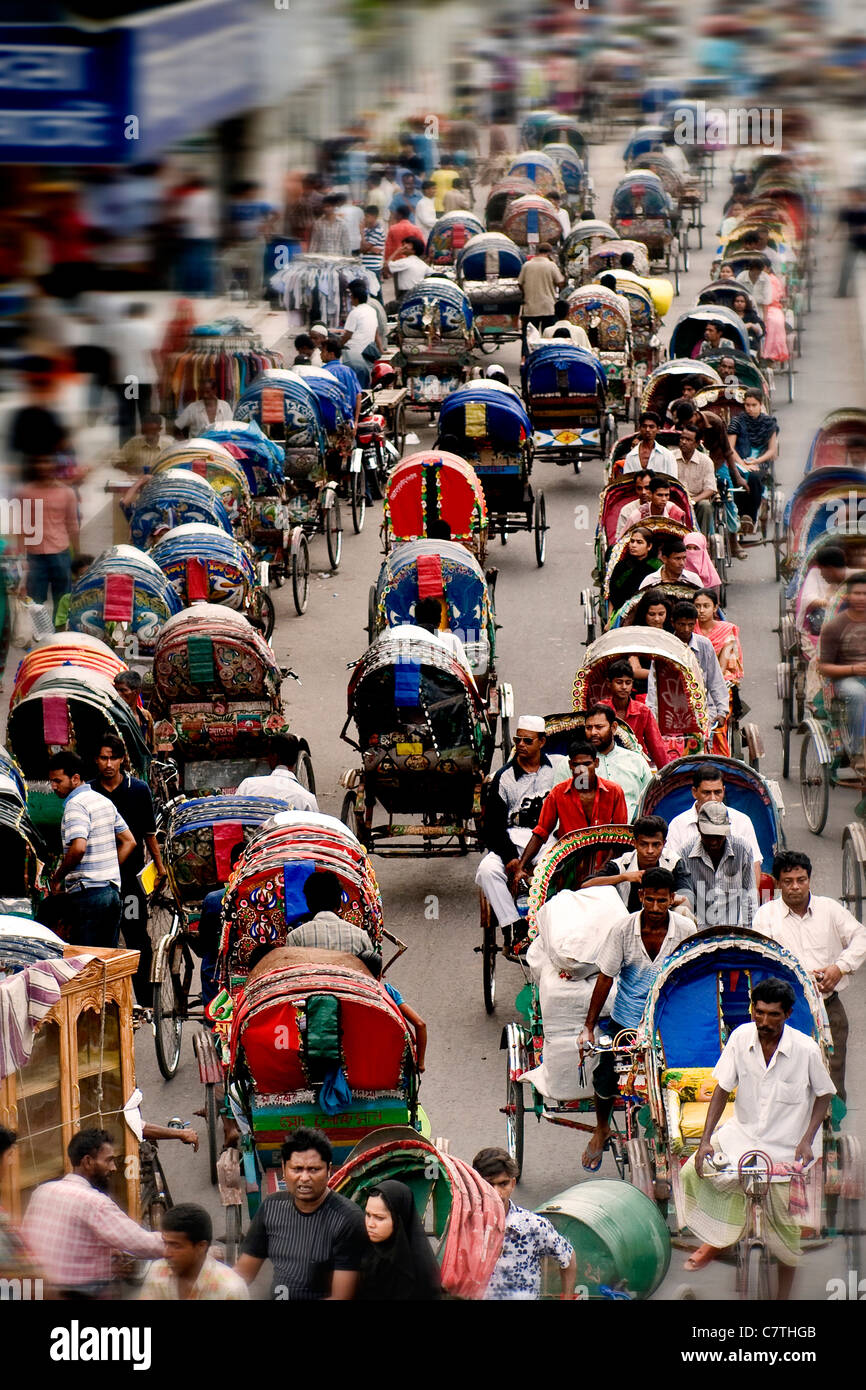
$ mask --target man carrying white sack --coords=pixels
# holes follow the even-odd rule
[[[518,721],[514,741],[514,754],[494,776],[486,793],[481,838],[488,851],[479,864],[475,881],[484,894],[503,932],[506,956],[513,953],[512,928],[521,921],[518,908],[510,890],[510,881],[519,866],[521,853],[531,837],[545,798],[554,785],[567,779],[569,774],[560,757],[550,758],[544,751],[546,741],[544,718],[537,715],[521,715]],[[514,938],[519,940],[525,933],[521,929]]]

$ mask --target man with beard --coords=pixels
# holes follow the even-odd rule
[[[112,1255],[117,1250],[139,1259],[154,1260],[163,1255],[162,1236],[157,1232],[146,1232],[123,1212],[106,1190],[116,1170],[114,1143],[108,1131],[88,1128],[73,1136],[66,1151],[73,1169],[61,1179],[43,1183],[34,1191],[22,1224],[22,1236],[56,1297],[62,1300],[95,1300],[110,1297],[112,1281]]]

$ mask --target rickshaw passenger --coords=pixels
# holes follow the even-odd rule
[[[587,350],[591,350],[590,340],[584,328],[569,321],[569,306],[566,300],[558,300],[554,307],[554,322],[546,327],[542,332],[541,336],[543,340],[548,340],[560,335],[560,329],[566,329],[571,341],[576,345]]]
[[[687,600],[676,604],[673,611],[672,620],[674,635],[694,653],[702,674],[706,690],[708,710],[711,726],[724,723],[729,715],[730,697],[715,651],[710,640],[695,631],[698,615],[695,605]],[[648,692],[648,701],[652,708],[657,708],[657,695],[653,673],[651,673]]]
[[[646,871],[659,867],[669,870],[674,876],[676,891],[672,906],[684,915],[688,914],[688,903],[683,894],[690,881],[681,859],[666,848],[667,823],[661,816],[644,816],[633,822],[634,848],[606,862],[598,874],[585,880],[582,887],[615,886],[630,914],[640,910],[640,888]]]
[[[749,844],[733,834],[728,808],[721,804],[709,802],[698,813],[696,829],[682,848],[682,862],[689,877],[687,896],[700,927],[750,927],[757,907],[757,900]]]
[[[652,868],[645,871],[640,889],[641,910],[634,912],[623,922],[612,927],[597,956],[599,971],[579,1043],[582,1052],[594,1045],[596,1027],[615,979],[619,982],[616,999],[617,1018],[609,1020],[605,1031],[613,1038],[624,1029],[637,1027],[656,976],[668,956],[696,930],[694,921],[671,910],[676,886],[674,875],[665,868]],[[584,1170],[596,1172],[601,1164],[605,1145],[610,1135],[610,1117],[617,1090],[612,1051],[602,1054],[595,1071],[593,1082],[595,1094],[596,1128],[581,1160]]]
[[[521,853],[530,839],[547,793],[562,779],[562,758],[553,759],[544,751],[546,740],[544,718],[537,715],[521,715],[518,720],[514,741],[514,753],[494,776],[487,789],[481,834],[487,852],[478,865],[475,881],[487,899],[501,928],[505,930],[520,921],[520,916],[507,881],[518,869]]]
[[[599,825],[627,824],[629,819],[624,792],[620,786],[597,776],[598,756],[591,744],[584,740],[575,740],[568,749],[570,779],[558,784],[547,794],[531,838],[522,853],[511,884],[515,896],[521,884],[528,881],[527,867],[550,836],[556,831],[558,840],[571,831]]]
[[[745,1228],[745,1201],[735,1169],[741,1157],[755,1149],[767,1154],[773,1163],[802,1169],[813,1162],[815,1145],[835,1089],[815,1040],[787,1024],[796,1000],[791,985],[773,977],[760,982],[750,991],[752,1021],[733,1030],[712,1073],[718,1083],[710,1101],[700,1145],[681,1171],[686,1223],[704,1243],[685,1262],[685,1269],[697,1271],[739,1240]],[[770,1184],[765,1210],[768,1247],[778,1262],[778,1299],[790,1296],[800,1252],[800,1228],[790,1210],[787,1184]],[[705,1174],[705,1164],[715,1153],[724,1158],[735,1175]],[[733,1115],[713,1136],[734,1088],[736,1092]]]
[[[650,484],[655,475],[648,469],[642,469],[633,475],[635,493],[634,500],[625,504],[621,509],[617,519],[615,534],[615,540],[619,540],[626,530],[640,522],[642,506],[650,500]]]
[[[646,411],[639,416],[638,441],[626,456],[623,465],[623,475],[648,469],[678,477],[677,463],[672,451],[656,442],[656,438],[661,422],[656,412]]]
[[[688,551],[682,536],[667,536],[661,543],[660,552],[663,561],[662,568],[654,573],[646,576],[638,589],[654,588],[663,583],[692,585],[696,590],[704,587],[702,578],[697,572],[687,567]]]
[[[634,674],[628,661],[624,659],[612,663],[607,670],[607,679],[603,698],[608,699],[619,720],[626,723],[639,740],[648,758],[660,769],[669,761],[669,754],[663,742],[655,717],[645,703],[632,698],[635,682]]]
[[[814,565],[808,570],[798,596],[796,622],[797,629],[814,640],[820,633],[826,609],[838,592],[848,573],[845,554],[841,546],[829,544],[821,547],[816,553]]]
[[[722,333],[720,324],[711,322],[706,325],[703,336],[690,355],[694,358],[704,358],[726,350],[737,350],[737,345],[730,338]]]
[[[690,808],[673,817],[669,825],[666,846],[669,851],[681,855],[685,844],[691,837],[700,809],[709,802],[724,803],[725,789],[722,769],[711,762],[700,762],[694,772],[692,778],[692,791],[694,803]],[[728,807],[731,825],[734,835],[746,841],[752,852],[754,876],[756,888],[760,887],[762,867],[762,855],[752,822],[746,814],[733,807]]]
[[[679,444],[676,454],[680,480],[688,492],[694,513],[701,531],[705,535],[709,535],[713,528],[713,509],[712,502],[717,493],[715,472],[712,460],[709,455],[697,448],[698,431],[694,424],[686,424],[681,427]]]
[[[596,752],[600,771],[608,779],[621,787],[626,799],[627,812],[630,819],[634,816],[644,790],[650,781],[652,774],[647,760],[642,753],[625,748],[615,742],[617,722],[612,706],[598,702],[586,711],[584,726],[587,739]]]
[[[372,952],[373,944],[367,932],[340,917],[339,910],[342,904],[342,887],[336,874],[327,870],[316,870],[304,882],[302,891],[312,918],[288,931],[284,945],[294,947],[310,947],[343,952],[363,958]]]
[[[762,394],[756,390],[747,390],[744,395],[744,413],[735,417],[730,427],[729,440],[739,459],[738,469],[744,475],[748,496],[740,506],[742,529],[748,533],[754,529],[763,494],[762,470],[768,468],[778,456],[778,423],[775,417],[764,413]]]
[[[831,1078],[841,1099],[846,1100],[845,1077],[849,1019],[839,994],[848,987],[848,978],[866,961],[866,929],[845,907],[828,897],[817,897],[811,893],[811,862],[806,854],[785,850],[774,857],[773,878],[781,895],[760,907],[752,925],[753,929],[771,937],[792,952],[812,975],[825,1003],[834,1049],[828,1063]]]
[[[300,783],[295,771],[300,753],[300,742],[294,734],[274,738],[268,747],[267,760],[271,770],[269,775],[253,776],[243,779],[237,789],[237,795],[268,798],[284,802],[286,809],[300,811],[319,811],[316,796]]]
[[[858,771],[865,772],[864,742],[866,735],[866,572],[858,572],[846,582],[847,608],[822,627],[819,643],[818,670],[821,676],[832,681],[835,695],[843,701],[846,709],[847,747],[853,765]],[[856,807],[856,814],[862,814],[866,804],[866,797]]]

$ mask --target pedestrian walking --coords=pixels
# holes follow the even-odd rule
[[[866,252],[866,188],[859,186],[848,188],[845,201],[838,213],[839,226],[844,229],[846,239],[836,297],[847,297],[858,255]]]
[[[163,1258],[156,1260],[149,1270],[139,1296],[141,1301],[249,1301],[249,1289],[241,1277],[211,1255],[210,1250],[213,1239],[212,1217],[201,1207],[190,1202],[172,1207],[161,1217],[160,1234],[163,1245]]]
[[[65,802],[61,825],[63,859],[51,878],[51,898],[42,904],[44,924],[51,927],[61,920],[73,945],[115,947],[118,941],[121,903],[121,865],[135,849],[135,839],[116,808],[84,782],[84,764],[74,752],[63,751],[50,758],[48,767],[50,788]]]
[[[557,1232],[549,1220],[514,1203],[512,1196],[519,1174],[517,1165],[507,1152],[498,1148],[484,1148],[473,1158],[473,1169],[495,1189],[507,1212],[503,1247],[484,1296],[486,1301],[538,1301],[541,1296],[542,1261],[548,1257],[557,1261],[560,1270],[561,1300],[573,1300],[575,1296],[576,1254],[570,1243]]]
[[[22,517],[28,520],[27,534],[22,531],[18,538],[18,552],[28,558],[25,582],[27,595],[34,603],[45,604],[50,591],[53,610],[55,614],[61,599],[71,589],[71,567],[73,554],[79,547],[79,522],[78,501],[75,491],[57,476],[55,457],[47,455],[31,459],[26,466],[23,486],[17,491],[22,507]]]
[[[441,1283],[439,1267],[417,1211],[412,1191],[401,1181],[387,1179],[368,1191],[364,1211],[368,1247],[362,1259],[358,1300],[371,1302],[414,1301],[431,1301],[440,1297]]]
[[[115,1283],[111,1265],[114,1252],[119,1251],[140,1259],[155,1260],[164,1254],[161,1234],[145,1231],[122,1211],[106,1190],[117,1168],[113,1138],[106,1130],[93,1128],[80,1131],[70,1142],[66,1151],[73,1170],[62,1178],[39,1185],[32,1194],[22,1225],[22,1237],[44,1272],[55,1296],[62,1300],[96,1300],[111,1297]]]
[[[332,1167],[332,1147],[321,1131],[300,1128],[282,1145],[281,1154],[286,1191],[273,1193],[263,1200],[245,1238],[235,1270],[250,1284],[267,1258],[273,1265],[272,1298],[278,1301],[347,1301],[354,1298],[365,1253],[365,1224],[361,1207],[327,1187]]]
[[[521,309],[521,317],[523,337],[522,350],[525,356],[527,351],[527,329],[531,323],[540,331],[554,323],[557,290],[565,283],[565,277],[554,260],[553,247],[544,241],[538,247],[535,255],[522,266],[517,280],[523,292],[523,303]]]
[[[89,786],[112,804],[133,835],[136,845],[120,866],[121,928],[126,946],[139,952],[139,963],[132,982],[137,1004],[148,1010],[153,1004],[153,987],[151,981],[152,948],[148,928],[148,897],[137,878],[145,866],[145,851],[149,852],[157,873],[157,885],[166,877],[157,836],[154,804],[147,783],[129,775],[124,769],[127,759],[125,746],[119,736],[106,734],[96,756],[97,775]]]
[[[158,336],[156,328],[149,316],[149,304],[141,302],[129,306],[126,319],[119,323],[113,335],[114,389],[118,406],[119,441],[121,448],[137,433],[139,425],[152,410],[159,371],[157,356]]]

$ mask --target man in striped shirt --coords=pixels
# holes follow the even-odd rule
[[[374,202],[364,207],[364,217],[361,229],[360,258],[365,270],[372,272],[381,282],[384,260],[384,252],[386,236],[386,228],[380,217],[380,210]]]
[[[327,1187],[332,1165],[332,1148],[327,1138],[319,1130],[297,1129],[280,1149],[287,1191],[269,1194],[259,1207],[244,1241],[235,1271],[251,1284],[268,1258],[273,1266],[272,1298],[278,1301],[351,1301],[355,1296],[366,1240],[364,1217],[361,1207]]]
[[[135,838],[111,801],[91,788],[84,780],[84,765],[76,754],[67,751],[56,754],[49,762],[49,780],[52,790],[65,801],[61,827],[64,856],[51,881],[51,894],[65,893],[54,914],[69,930],[69,938],[75,945],[116,947],[119,933],[121,902],[121,865],[136,848]]]

